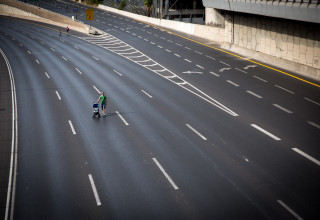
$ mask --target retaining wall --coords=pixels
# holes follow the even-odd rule
[[[60,23],[70,26],[70,28],[79,30],[83,30],[87,31],[88,30],[88,26],[82,23],[75,21],[74,21],[68,17],[64,16],[61,15],[42,8],[25,3],[13,0],[0,0],[0,4],[1,6],[0,13],[2,10],[4,15],[10,15],[9,12],[11,12],[13,16],[14,15],[18,14],[27,16],[36,17],[36,16]],[[3,10],[8,10],[10,11],[5,11]],[[23,11],[27,13],[20,12]]]
[[[206,39],[210,42],[214,42],[222,45],[222,47],[239,53],[247,57],[254,57],[254,59],[296,72],[301,75],[320,81],[320,24],[311,23],[281,19],[252,15],[237,13],[231,13],[225,12],[225,23],[224,28],[180,22],[176,21],[152,18],[123,11],[99,4],[99,8],[166,28],[172,29]]]
[[[250,50],[254,52],[260,52],[261,56],[271,55],[269,58],[272,63],[275,63],[282,67],[288,68],[296,72],[314,79],[320,80],[320,24],[296,21],[259,16],[244,14],[234,14],[226,16],[225,29],[226,29],[225,42],[229,43],[231,47],[237,46],[244,49]]]

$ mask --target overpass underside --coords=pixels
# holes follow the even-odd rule
[[[235,47],[256,52],[262,56],[269,55],[273,57],[270,59],[284,67],[288,67],[292,70],[314,79],[320,80],[320,0],[223,0],[203,0],[206,14],[205,23],[210,26],[224,28],[225,31],[224,42],[230,45],[230,47]]]

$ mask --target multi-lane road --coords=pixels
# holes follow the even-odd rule
[[[16,88],[18,124],[18,145],[16,182],[15,193],[9,206],[14,214],[14,219],[315,219],[319,218],[320,152],[319,147],[320,135],[320,89],[317,82],[307,82],[294,78],[295,74],[282,70],[292,76],[243,59],[197,39],[192,41],[186,36],[101,10],[95,9],[93,25],[103,31],[102,35],[95,36],[78,33],[72,30],[70,36],[58,36],[59,27],[22,20],[1,17],[0,46],[11,66]],[[108,98],[107,116],[92,119],[92,104],[103,90]],[[70,16],[64,2],[41,1],[41,7]],[[79,6],[78,18],[85,22],[84,6]]]

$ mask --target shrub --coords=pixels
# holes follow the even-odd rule
[[[120,3],[119,8],[117,9],[122,10],[126,7],[127,2],[126,4],[126,0],[122,0]]]

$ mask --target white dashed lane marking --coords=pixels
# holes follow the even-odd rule
[[[320,106],[320,103],[317,102],[305,97],[304,99],[310,102]]]
[[[261,132],[267,135],[277,141],[278,141],[282,140],[278,137],[269,132],[262,128],[254,124],[251,124],[251,126],[255,128]]]
[[[74,69],[80,74],[82,74],[82,72],[77,68]]]
[[[152,96],[148,93],[143,90],[140,91],[142,92],[150,98],[152,98]]]
[[[259,80],[264,82],[268,82],[268,81],[259,77],[254,75],[253,77]]]
[[[117,114],[126,126],[130,125],[129,124],[117,110],[116,112]]]
[[[91,174],[89,174],[88,177],[89,177],[89,181],[90,181],[93,192],[96,200],[97,206],[101,206],[101,201],[98,194],[93,178]]]
[[[101,93],[97,87],[93,85],[93,87],[100,95]]]
[[[61,100],[61,99],[60,95],[58,91],[56,91],[56,94],[59,100]]]
[[[171,185],[172,185],[175,190],[176,190],[180,189],[178,187],[171,178],[165,170],[161,165],[156,158],[152,158],[154,162],[158,167],[167,179]]]
[[[45,73],[46,77],[49,78],[51,77],[49,75],[46,71]]]
[[[67,121],[69,122],[69,125],[73,134],[74,134],[75,136],[76,132],[71,121],[72,120]]]
[[[240,86],[232,81],[228,80],[227,81],[228,83],[236,87],[238,87]]]
[[[320,125],[317,124],[313,122],[309,121],[307,121],[309,124],[319,129],[320,129]]]
[[[112,70],[120,76],[124,76],[116,70]]]
[[[296,94],[295,93],[287,89],[277,85],[274,86],[285,91],[292,94]]]
[[[309,155],[302,151],[297,148],[292,148],[292,150],[299,154],[308,159],[319,166],[320,166],[320,161]]]
[[[285,112],[290,114],[293,113],[293,112],[277,104],[273,104],[273,106]]]
[[[196,134],[204,140],[207,140],[207,138],[200,133],[200,132],[195,129],[190,125],[188,124],[185,125],[190,129]]]
[[[281,200],[277,200],[278,203],[282,206],[289,212],[297,219],[299,220],[303,220],[303,218],[302,218],[296,213],[288,206],[282,201]]]
[[[220,75],[211,71],[210,73],[215,76],[218,77],[220,77]]]
[[[253,92],[248,90],[249,91],[245,91],[248,93],[260,99],[263,97]]]

